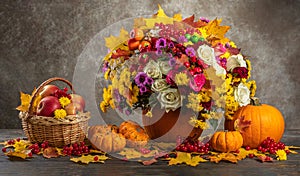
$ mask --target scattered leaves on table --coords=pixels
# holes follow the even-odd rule
[[[18,158],[25,159],[33,157],[29,155],[30,151],[31,150],[27,150],[22,152],[18,152],[10,150],[11,151],[6,152],[5,155],[11,158]]]
[[[129,160],[131,159],[146,158],[154,157],[158,152],[157,150],[152,150],[148,153],[144,154],[140,152],[133,148],[125,148],[120,152],[118,153],[123,156],[127,159]]]
[[[204,159],[198,155],[196,156],[192,156],[191,153],[181,152],[177,152],[177,156],[175,158],[171,158],[169,161],[169,165],[185,164],[188,165],[192,166],[196,166],[201,162],[205,162],[209,161]]]
[[[263,156],[258,156],[258,159],[262,162],[273,162],[273,158],[265,155]]]
[[[93,163],[105,163],[103,162],[110,158],[106,157],[108,156],[102,155],[82,155],[81,157],[71,158],[70,160],[77,163],[79,162],[84,164],[88,164],[92,162]]]
[[[152,165],[154,163],[158,162],[158,160],[154,158],[151,158],[153,159],[143,161],[139,161],[144,165]]]
[[[48,158],[48,159],[51,158],[55,158],[59,156],[60,156],[58,151],[57,148],[51,147],[49,147],[43,150],[43,157]]]

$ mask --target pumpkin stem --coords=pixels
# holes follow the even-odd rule
[[[261,106],[261,104],[259,98],[255,97],[252,97],[250,98],[251,100],[250,104],[256,106]]]

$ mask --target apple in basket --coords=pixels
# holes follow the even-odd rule
[[[63,109],[65,109],[68,115],[76,115],[78,111],[79,112],[83,112],[83,108],[82,107],[79,103],[73,102],[69,104]]]
[[[42,98],[38,104],[37,109],[37,115],[42,116],[53,117],[54,115],[54,111],[61,108],[61,105],[58,98],[54,96],[47,96],[43,98]]]
[[[75,104],[78,104],[82,107],[80,108],[79,108],[82,112],[85,108],[85,101],[83,97],[77,94],[70,94],[71,98],[71,102]]]
[[[55,85],[46,85],[46,87],[45,85],[40,93],[41,97],[44,98],[42,97],[52,96],[56,93],[55,92],[59,91],[59,88]]]

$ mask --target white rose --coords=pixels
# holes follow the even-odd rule
[[[155,61],[151,60],[147,63],[147,64],[143,70],[148,76],[155,79],[156,78],[162,78],[162,73],[160,69],[158,64]]]
[[[213,65],[213,67],[216,71],[216,75],[226,75],[226,70],[216,62],[214,62]]]
[[[210,47],[209,46],[204,44],[204,45],[199,46],[199,48],[197,50],[198,55],[204,62],[205,63],[209,65],[212,65],[214,63],[215,59],[214,49]]]
[[[162,73],[163,74],[167,75],[170,70],[172,69],[168,62],[169,61],[159,61],[158,64],[160,69]]]
[[[165,79],[159,79],[155,80],[153,84],[151,86],[151,90],[155,91],[156,92],[160,92],[170,87],[170,85],[168,85]]]
[[[166,112],[169,112],[170,110],[174,111],[181,106],[181,97],[179,92],[178,89],[172,88],[171,88],[160,92],[157,97],[157,98],[160,103],[162,108],[165,108]]]
[[[234,94],[235,99],[239,104],[241,106],[245,106],[249,104],[250,104],[250,91],[247,86],[242,83],[240,83],[238,87],[235,89]]]
[[[247,66],[245,60],[244,60],[242,55],[240,54],[236,55],[233,55],[228,58],[226,65],[227,71],[232,71],[234,68],[239,67],[243,67],[247,68]]]

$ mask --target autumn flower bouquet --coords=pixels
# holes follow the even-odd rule
[[[138,18],[134,20],[134,25],[132,31],[128,32],[122,28],[119,37],[111,36],[106,39],[106,46],[111,50],[103,60],[103,63],[101,68],[103,76],[108,82],[107,87],[102,88],[103,98],[100,104],[100,108],[104,113],[110,108],[117,110],[129,116],[136,109],[140,108],[147,117],[152,118],[153,114],[153,107],[157,105],[167,113],[181,108],[184,112],[193,112],[188,121],[190,125],[203,130],[208,129],[213,127],[215,123],[223,117],[230,118],[240,106],[244,106],[250,103],[250,97],[254,96],[256,88],[255,81],[250,80],[251,65],[249,60],[241,54],[240,50],[234,43],[224,36],[230,27],[220,25],[221,19],[210,20],[203,18],[195,21],[194,15],[184,19],[180,14],[175,14],[174,17],[168,17],[160,7],[158,11],[152,18]]]

